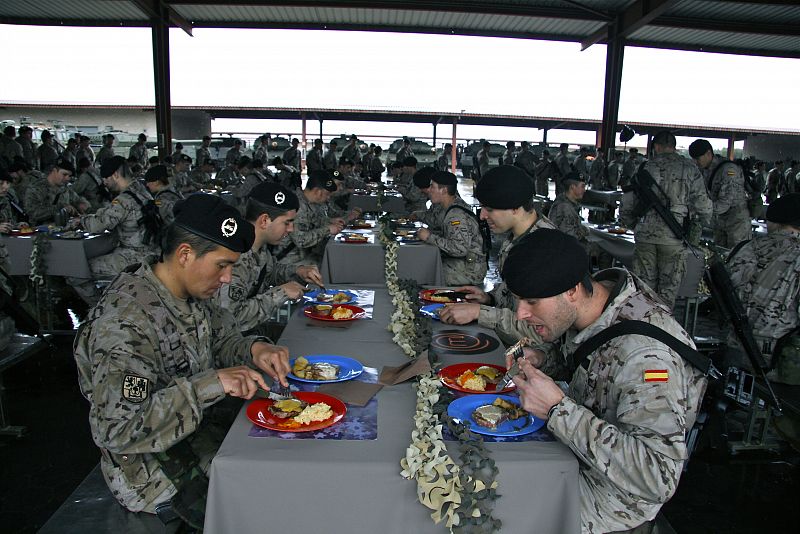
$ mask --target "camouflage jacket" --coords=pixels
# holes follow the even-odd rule
[[[25,137],[19,136],[15,140],[22,148],[22,156],[26,163],[32,168],[40,168],[37,164],[37,154],[36,145],[30,140]]]
[[[217,172],[214,179],[215,183],[225,188],[237,187],[242,182],[243,178],[241,174],[237,170],[229,166]]]
[[[148,163],[148,154],[146,144],[141,144],[137,142],[130,147],[128,157],[131,158],[131,157],[135,158],[136,162],[143,167],[147,167]]]
[[[297,148],[289,147],[284,152],[282,158],[284,164],[296,168],[300,169],[300,152]]]
[[[276,249],[276,255],[283,254],[282,263],[295,264],[302,259],[318,264],[321,262],[325,247],[330,237],[329,225],[330,219],[325,204],[313,204],[307,200],[302,190],[295,190],[300,204],[294,223],[294,230],[283,239]],[[287,247],[291,251],[286,254]]]
[[[308,152],[306,159],[306,165],[308,173],[318,170],[324,170],[325,168],[323,161],[323,155],[321,150],[313,149]]]
[[[259,160],[265,165],[269,164],[269,151],[268,147],[265,143],[261,143],[254,153],[253,159],[254,161]]]
[[[517,301],[505,284],[501,279],[489,293],[493,301],[493,306],[487,305],[481,305],[479,313],[478,324],[485,327],[494,329],[503,342],[510,345],[525,337],[532,339],[536,345],[541,343],[540,338],[533,328],[516,318]],[[498,259],[498,275],[501,275],[504,263],[512,247],[529,234],[541,228],[556,229],[555,225],[546,217],[537,212],[537,221],[519,237],[506,239],[500,247]]]
[[[332,169],[336,169],[338,166],[338,157],[335,151],[329,150],[324,153],[323,159],[323,165],[326,170]]]
[[[437,159],[436,164],[436,170],[441,171],[449,171],[451,167],[450,162],[450,158],[451,154],[446,154],[442,153]]]
[[[704,226],[709,226],[712,213],[712,205],[701,176],[695,164],[687,159],[675,153],[656,155],[643,165],[668,198],[663,198],[660,192],[656,193],[674,216],[677,221],[682,224],[686,217]],[[681,243],[654,209],[648,210],[641,218],[636,219],[633,214],[639,201],[634,192],[626,192],[623,198],[620,210],[620,219],[623,224],[634,229],[636,241],[654,244],[663,244],[676,245]]]
[[[177,191],[184,193],[190,193],[198,189],[197,188],[192,180],[188,171],[183,171],[181,172],[176,172],[170,180],[172,187]]]
[[[170,185],[165,187],[153,195],[156,205],[158,206],[161,217],[165,226],[171,224],[174,220],[175,217],[173,212],[174,204],[180,200],[184,199],[184,195],[175,189],[173,186]]]
[[[128,188],[114,199],[109,206],[100,209],[94,214],[81,216],[81,225],[86,231],[96,233],[116,230],[119,241],[119,247],[140,250],[144,253],[156,251],[142,242],[144,235],[144,228],[138,222],[142,215],[140,204],[130,195],[135,195],[143,204],[153,199],[150,193],[140,181],[133,181]]]
[[[340,157],[351,159],[355,163],[360,162],[362,158],[361,152],[357,144],[355,145],[348,144],[342,151],[342,156]]]
[[[204,147],[202,145],[196,149],[195,156],[195,162],[194,160],[195,167],[200,167],[204,163],[206,159],[211,160],[212,158],[209,149]]]
[[[78,177],[73,187],[74,191],[85,198],[90,203],[90,212],[95,212],[100,208],[108,205],[109,201],[101,196],[100,191],[100,187],[102,185],[102,180],[99,176],[96,170],[90,167]]]
[[[54,186],[49,183],[45,176],[32,180],[25,193],[24,205],[32,225],[39,225],[45,223],[52,222],[59,210],[69,205],[77,209],[81,203],[89,204],[87,200],[78,195],[70,185]]]
[[[233,267],[232,280],[228,286],[223,286],[214,297],[215,302],[221,307],[231,312],[238,322],[241,331],[248,331],[267,321],[274,311],[286,302],[288,298],[284,290],[276,286],[296,279],[295,274],[297,264],[278,263],[266,245],[257,251],[253,250],[243,253]],[[262,268],[266,273],[259,286]]]
[[[44,143],[39,146],[37,151],[39,163],[39,167],[41,170],[46,172],[52,165],[54,165],[59,158],[59,154],[55,147],[51,145]],[[65,150],[62,154],[65,156],[64,159],[69,160],[68,153],[70,152]],[[72,160],[73,165],[76,163]]]
[[[732,282],[745,309],[751,326],[764,354],[771,356],[777,340],[800,325],[800,235],[786,230],[777,230],[765,235],[759,235],[744,245],[731,257],[727,260]]]
[[[531,178],[535,178],[535,170],[536,166],[535,155],[529,150],[521,150],[517,155],[515,162],[516,165],[525,171],[527,175]]]
[[[705,172],[705,179],[707,184],[709,196],[713,203],[713,215],[727,214],[732,208],[735,212],[747,213],[747,194],[745,188],[744,177],[741,167],[732,161],[726,160],[718,155],[714,155],[712,161]]]
[[[95,155],[93,150],[90,145],[84,149],[80,147],[77,148],[75,156],[77,163],[83,158],[87,158],[92,164],[95,159]]]
[[[7,164],[12,163],[16,157],[23,158],[23,150],[21,145],[14,139],[5,135],[0,135],[0,158],[4,159]]]
[[[413,214],[417,220],[427,225],[429,230],[433,232],[441,233],[443,226],[443,218],[445,211],[440,204],[432,204],[430,208],[414,211]]]
[[[611,340],[589,356],[587,370],[580,366],[573,374],[568,393],[556,407],[547,423],[548,429],[574,452],[580,463],[581,521],[584,534],[627,530],[654,518],[661,506],[675,492],[687,454],[686,437],[693,425],[706,387],[706,379],[675,352],[652,338],[636,335],[625,335]],[[614,285],[610,301],[598,319],[580,332],[568,332],[563,354],[571,354],[582,343],[609,326],[626,319],[640,320],[655,325],[685,343],[694,346],[690,336],[679,326],[659,297],[636,277],[619,268],[596,273],[594,280]],[[665,382],[645,378],[648,371],[661,371],[668,375]]]
[[[211,174],[203,172],[201,168],[195,168],[190,172],[189,177],[193,186],[197,190],[202,189],[208,187],[211,183]]]
[[[241,150],[234,147],[231,147],[226,154],[225,161],[227,166],[230,166],[237,162],[239,158],[243,155]]]
[[[81,390],[90,403],[89,419],[94,441],[103,451],[101,466],[110,489],[121,504],[131,511],[153,512],[156,505],[170,498],[176,489],[162,471],[152,453],[165,451],[194,432],[201,423],[205,409],[224,399],[225,393],[215,370],[251,363],[250,347],[257,338],[246,338],[241,335],[231,314],[208,301],[176,299],[154,274],[150,265],[140,264],[117,276],[80,328],[74,346]],[[212,458],[205,458],[202,468],[207,469]]]
[[[412,149],[410,148],[401,147],[397,152],[395,156],[395,161],[403,163],[404,159],[408,157],[413,157],[414,155]]]
[[[442,260],[444,284],[449,286],[468,285],[482,285],[487,269],[486,258],[483,248],[483,238],[480,232],[478,221],[471,209],[459,196],[455,200],[443,217],[442,229],[440,233],[431,233],[426,242],[440,249]]]
[[[113,147],[107,147],[103,146],[99,151],[96,156],[96,160],[98,165],[102,165],[105,161],[114,157],[115,153]]]
[[[580,204],[568,198],[563,193],[558,195],[551,207],[549,213],[549,218],[558,230],[574,237],[586,245],[589,230],[583,226],[580,214]]]
[[[426,194],[413,183],[413,175],[403,173],[394,182],[395,187],[405,200],[406,208],[409,213],[412,212],[424,210],[427,204],[428,198]]]
[[[271,181],[261,173],[255,170],[251,170],[244,179],[244,181],[233,190],[233,196],[238,206],[243,210],[247,202],[247,198],[254,187],[263,182]]]

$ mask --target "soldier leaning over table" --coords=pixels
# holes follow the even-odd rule
[[[412,212],[408,217],[413,221],[418,221],[426,225],[431,232],[441,233],[443,226],[443,219],[445,211],[441,204],[432,204],[430,208],[422,209]],[[424,167],[415,173],[412,179],[413,184],[428,198],[431,184],[431,176],[438,170],[433,167]]]
[[[45,177],[38,178],[32,181],[26,190],[24,204],[32,226],[47,223],[52,223],[62,209],[70,216],[76,216],[85,212],[90,206],[88,201],[76,193],[71,187],[67,185],[75,170],[72,165],[64,161],[58,161]]]
[[[585,367],[579,364],[573,372],[566,395],[548,374],[554,360],[563,365],[579,345],[610,326],[625,320],[644,321],[693,348],[692,340],[671,315],[670,311],[649,287],[624,269],[608,269],[590,277],[586,252],[575,239],[559,231],[542,229],[523,239],[509,254],[502,273],[510,291],[518,298],[517,317],[531,325],[546,343],[564,339],[561,352],[526,351],[520,362],[521,374],[514,378],[523,409],[546,422],[547,428],[558,440],[569,447],[579,461],[580,516],[582,533],[650,533],[661,506],[674,495],[687,457],[687,435],[695,423],[707,382],[704,376],[667,345],[648,336],[628,334],[611,339],[589,355]]]
[[[281,263],[296,264],[301,262],[319,265],[329,238],[341,232],[345,225],[345,220],[337,218],[331,218],[327,212],[326,205],[331,195],[338,187],[327,171],[317,171],[310,174],[304,190],[298,190],[297,195],[299,202],[299,208],[294,223],[294,230],[287,236],[283,238],[275,250],[275,255]]]
[[[297,195],[281,185],[267,182],[259,184],[249,193],[244,217],[253,225],[255,231],[253,244],[249,251],[244,252],[234,266],[230,284],[221,288],[214,297],[215,302],[232,313],[236,319],[242,332],[250,332],[262,325],[275,311],[287,301],[301,298],[306,288],[298,282],[300,280],[322,286],[322,279],[317,265],[305,265],[278,263],[271,250],[292,231],[299,204]]]
[[[498,274],[502,272],[503,267],[510,250],[526,236],[542,228],[555,229],[553,222],[533,208],[532,199],[534,190],[532,182],[522,170],[514,166],[501,166],[489,171],[475,188],[475,197],[481,204],[481,219],[486,221],[493,234],[499,236],[510,233],[510,238],[505,240],[500,247],[498,263]],[[484,292],[482,287],[470,286],[459,287],[458,291],[467,291],[467,303],[449,304],[440,313],[441,322],[452,324],[467,324],[476,320],[480,325],[494,330],[505,344],[512,345],[525,336],[539,344],[540,338],[532,328],[515,317],[516,301],[502,279],[490,292]]]
[[[89,202],[90,206],[86,213],[94,213],[99,209],[110,204],[111,200],[111,196],[97,170],[92,165],[88,158],[83,157],[78,163],[78,177],[73,186],[73,190],[78,194],[84,197]]]
[[[217,290],[230,281],[232,266],[253,244],[253,227],[240,217],[236,209],[214,195],[194,194],[177,206],[175,222],[168,228],[162,260],[147,259],[126,269],[109,287],[79,329],[74,348],[81,390],[90,403],[89,420],[94,442],[100,449],[103,475],[114,497],[129,511],[153,513],[168,508],[194,528],[202,530],[210,464],[229,427],[235,411],[224,412],[226,396],[251,399],[258,388],[268,389],[261,372],[284,384],[289,371],[288,350],[256,336],[243,337],[231,313],[208,301]]]
[[[443,280],[445,285],[451,286],[468,284],[473,285],[482,284],[487,271],[487,259],[478,219],[467,204],[457,194],[457,177],[449,172],[436,171],[431,177],[429,192],[432,203],[439,204],[445,211],[441,233],[435,233],[426,228],[421,228],[418,232],[419,239],[439,248],[442,259]]]

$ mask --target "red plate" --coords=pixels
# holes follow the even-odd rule
[[[317,320],[328,321],[353,321],[362,318],[365,314],[365,310],[358,306],[344,304],[340,305],[334,305],[330,315],[318,315],[313,306],[307,306],[304,310],[304,315],[309,318]],[[336,319],[332,317],[332,313],[337,308],[344,308],[349,309],[354,312],[351,317],[343,319]]]
[[[438,373],[440,379],[445,386],[454,390],[462,392],[475,394],[484,393],[500,393],[512,391],[516,388],[513,384],[511,386],[499,391],[496,390],[496,384],[487,383],[486,389],[482,391],[478,391],[465,388],[459,385],[456,380],[459,376],[468,370],[474,371],[480,367],[485,366],[494,368],[504,374],[507,370],[502,366],[491,364],[470,362],[472,363],[461,363],[448,366],[442,369]]]
[[[287,423],[286,419],[278,418],[268,411],[268,407],[272,405],[274,401],[270,399],[254,399],[247,407],[246,414],[249,420],[258,426],[272,430],[283,432],[309,432],[329,427],[342,419],[346,412],[346,405],[337,398],[319,392],[303,392],[299,391],[292,393],[295,397],[311,404],[323,402],[329,405],[334,414],[328,419],[294,427]]]
[[[447,298],[447,300],[436,300],[431,298],[432,295],[436,293],[443,292],[452,291],[447,289],[426,289],[420,291],[419,296],[421,300],[432,303],[447,303],[464,302],[464,299],[455,299]]]

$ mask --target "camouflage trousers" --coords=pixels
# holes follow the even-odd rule
[[[675,300],[686,270],[686,250],[684,244],[666,245],[637,242],[634,249],[633,272],[637,275],[661,297],[670,308],[674,307]]]
[[[452,286],[471,285],[482,286],[488,269],[486,261],[484,257],[475,255],[471,252],[467,258],[458,258],[442,257],[442,264],[443,278],[445,286]]]
[[[548,178],[545,177],[541,178],[537,178],[535,182],[535,190],[537,195],[541,196],[548,197],[549,193],[549,185]]]
[[[110,253],[89,260],[89,266],[92,273],[92,279],[66,277],[67,283],[71,285],[77,294],[90,306],[94,306],[101,297],[95,284],[96,280],[111,280],[129,265],[142,261],[148,253],[144,251],[119,247]]]
[[[716,216],[714,220],[714,240],[716,245],[724,248],[731,249],[741,242],[752,238],[751,221],[747,209],[738,209],[732,208],[728,212]]]

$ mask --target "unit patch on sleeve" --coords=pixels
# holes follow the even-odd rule
[[[133,375],[125,375],[123,381],[123,397],[130,402],[141,403],[147,399],[149,391],[149,379]]]
[[[669,378],[668,370],[644,370],[644,382],[667,382]]]

